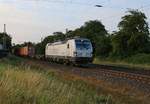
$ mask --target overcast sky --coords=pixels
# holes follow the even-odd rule
[[[59,31],[65,32],[66,27],[67,28],[71,30],[79,27],[84,24],[84,22],[91,20],[100,20],[105,25],[107,30],[110,32],[117,30],[117,25],[121,18],[129,8],[133,9],[137,9],[137,8],[144,12],[148,18],[148,22],[150,25],[150,0],[0,0],[0,31],[3,31],[3,24],[7,24],[7,32],[11,35],[13,39],[13,43],[23,43],[24,41],[28,41],[37,42],[41,40],[41,37],[44,37],[50,35],[54,32]],[[99,4],[103,6],[102,8],[97,8],[93,6],[97,4]]]

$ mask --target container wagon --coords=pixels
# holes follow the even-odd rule
[[[19,56],[30,57],[34,57],[35,55],[35,48],[32,46],[26,46],[19,48],[15,49],[14,54]]]

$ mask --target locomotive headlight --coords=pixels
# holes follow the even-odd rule
[[[74,56],[77,56],[77,52],[74,52]]]

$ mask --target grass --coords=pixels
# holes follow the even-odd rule
[[[117,59],[107,58],[103,59],[105,58],[95,58],[94,63],[97,64],[109,65],[118,66],[130,68],[132,68],[137,69],[135,68],[149,70],[150,68],[150,54],[138,54],[136,55],[122,59]]]
[[[108,96],[100,95],[91,87],[82,81],[68,81],[63,79],[55,74],[55,72],[51,71],[42,71],[35,69],[34,68],[22,65],[21,63],[22,59],[14,57],[9,57],[11,58],[6,58],[0,61],[0,104],[111,104],[113,103],[111,97],[112,96]],[[16,64],[16,62],[20,63],[20,64]]]
[[[114,85],[114,86],[108,83],[92,78],[85,78],[75,75],[70,74],[72,73],[66,72],[65,73],[50,69],[48,70],[49,67],[45,67],[38,65],[34,61],[33,63],[29,65],[29,60],[11,56],[12,57],[5,58],[0,60],[0,104],[149,104],[147,103],[148,101],[146,96],[140,93],[135,96],[132,96],[135,94],[133,90],[131,95],[130,93],[130,89],[129,88],[125,86],[121,87],[118,85]]]

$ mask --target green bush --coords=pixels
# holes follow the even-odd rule
[[[139,54],[133,55],[129,57],[124,58],[118,57],[106,57],[108,58],[99,57],[95,58],[94,63],[97,64],[111,65],[115,66],[119,66],[128,68],[133,69],[133,68],[136,69],[134,68],[143,69],[148,69],[149,71],[150,67],[150,54],[146,54],[142,53],[144,54]]]
[[[138,54],[134,55],[123,60],[126,62],[136,64],[150,64],[150,54]]]

